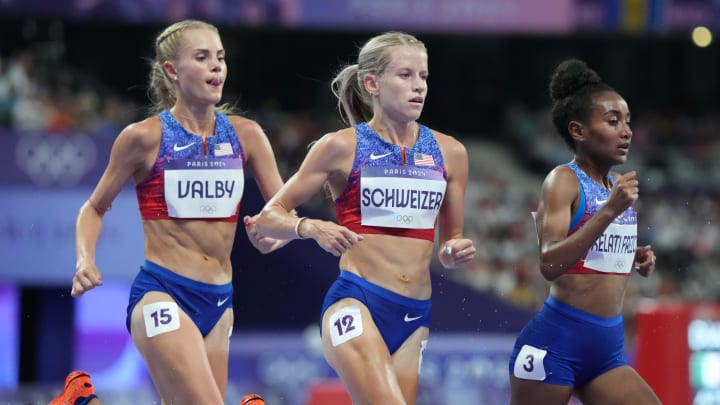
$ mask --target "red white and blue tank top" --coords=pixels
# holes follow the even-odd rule
[[[234,129],[226,115],[216,112],[215,136],[203,138],[188,131],[173,117],[168,109],[159,114],[162,130],[162,138],[157,158],[147,178],[136,185],[136,193],[142,220],[179,219],[196,219],[237,222],[239,209],[244,186],[244,174],[245,156]]]
[[[566,274],[616,274],[629,275],[632,269],[637,245],[637,213],[631,206],[613,220],[613,221],[591,247],[585,257],[573,266]],[[573,162],[566,164],[576,174],[579,183],[580,201],[577,211],[573,217],[567,235],[571,235],[583,226],[605,203],[609,197],[611,191],[595,181]],[[611,186],[616,181],[612,175],[608,175],[608,181]]]
[[[346,189],[333,201],[338,223],[357,233],[368,234],[382,234],[423,239],[433,242],[435,237],[435,227],[437,216],[445,195],[447,180],[447,175],[442,154],[436,139],[429,128],[419,125],[419,136],[413,147],[402,147],[385,141],[366,123],[361,123],[355,126],[357,145],[353,166],[349,174]]]

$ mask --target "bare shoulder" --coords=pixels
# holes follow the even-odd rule
[[[551,170],[546,176],[543,183],[543,189],[547,191],[549,190],[564,189],[577,189],[578,185],[577,177],[573,170],[566,165],[558,165]]]
[[[159,117],[153,116],[140,121],[135,122],[128,125],[121,131],[116,140],[116,144],[123,144],[135,149],[151,149],[158,146],[162,137],[162,129]]]
[[[248,138],[265,137],[265,133],[260,125],[257,121],[238,115],[227,115],[228,119],[235,131],[238,136],[241,140]]]
[[[314,149],[318,152],[327,153],[336,156],[346,154],[351,152],[354,153],[357,143],[355,129],[351,127],[325,134],[311,145],[311,149]]]
[[[567,180],[572,179],[577,177],[572,169],[566,165],[562,164],[557,166],[550,170],[546,176],[546,181],[547,179],[556,180]]]
[[[454,137],[439,131],[431,129],[431,131],[435,137],[443,153],[446,157],[446,159],[452,159],[467,156],[467,150],[464,144]]]

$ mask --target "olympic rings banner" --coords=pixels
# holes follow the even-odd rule
[[[0,201],[0,255],[4,261],[3,270],[0,274],[0,281],[46,285],[70,286],[75,265],[75,249],[74,245],[75,221],[79,208],[86,201],[105,167],[113,138],[75,134],[45,136],[25,134],[21,135],[0,131],[0,146],[6,153],[6,159],[0,159],[0,185],[2,197]],[[97,255],[104,279],[130,281],[136,273],[143,247],[142,228],[133,186],[130,181],[114,202],[111,211],[106,214]]]
[[[94,185],[101,175],[110,152],[113,139],[106,136],[95,136],[79,133],[73,133],[60,135],[24,134],[0,130],[0,148],[7,153],[6,158],[0,160],[0,186],[4,187],[9,186],[51,188],[63,188]]]

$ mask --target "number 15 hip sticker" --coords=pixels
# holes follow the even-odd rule
[[[143,316],[145,323],[147,337],[150,338],[156,335],[176,330],[180,328],[180,323],[178,307],[175,302],[156,302],[143,306]]]
[[[523,345],[515,361],[514,366],[513,375],[518,378],[530,380],[541,381],[545,380],[546,376],[543,360],[547,354],[546,350],[541,349],[528,345]]]

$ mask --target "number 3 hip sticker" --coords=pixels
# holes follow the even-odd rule
[[[331,315],[328,327],[333,347],[337,346],[351,339],[361,335],[363,331],[362,321],[360,308],[357,306],[349,306],[340,309]]]
[[[145,323],[147,337],[150,338],[156,335],[169,332],[180,328],[180,324],[178,307],[175,302],[156,302],[143,306],[143,316]]]
[[[543,381],[546,377],[546,370],[545,372],[543,361],[548,351],[542,349],[536,348],[529,345],[523,345],[515,361],[513,373],[515,377],[528,380]]]

